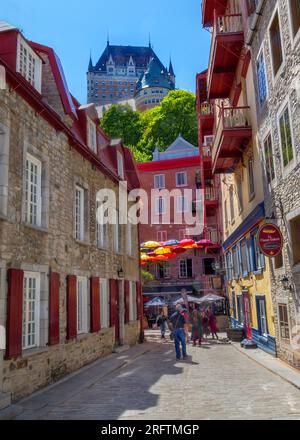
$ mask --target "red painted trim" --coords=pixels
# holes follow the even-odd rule
[[[125,324],[128,324],[130,320],[129,312],[130,308],[130,304],[129,289],[129,281],[125,280],[124,287],[125,305]]]
[[[91,321],[91,331],[92,333],[96,333],[101,330],[100,317],[100,279],[96,277],[92,277],[90,281],[90,301],[91,307],[90,305]]]
[[[49,344],[50,346],[59,344],[60,340],[59,323],[59,303],[60,281],[60,277],[58,273],[51,272],[49,276]]]
[[[181,168],[196,166],[200,166],[200,155],[198,156],[181,158],[177,159],[163,160],[161,161],[149,162],[136,165],[139,171],[148,172],[161,170]]]
[[[76,338],[77,334],[77,277],[73,275],[69,275],[67,278],[67,338],[68,340]]]
[[[16,358],[22,354],[22,322],[23,300],[24,271],[17,269],[8,269],[8,284],[7,307],[7,323],[6,328],[7,332],[7,336],[6,359],[11,359]]]

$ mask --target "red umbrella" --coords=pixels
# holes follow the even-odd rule
[[[186,247],[193,246],[195,243],[195,241],[191,239],[185,239],[183,240],[179,243],[180,248],[181,247]]]
[[[179,247],[177,247],[173,249],[173,252],[178,255],[182,254],[186,252],[186,249]]]
[[[204,248],[207,247],[213,246],[213,242],[209,240],[206,239],[202,239],[204,240],[199,240],[201,241],[197,242],[197,246],[200,247]]]
[[[175,253],[171,253],[163,255],[168,259],[176,258],[177,256],[177,254]]]

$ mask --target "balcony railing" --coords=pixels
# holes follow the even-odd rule
[[[202,103],[200,107],[200,112],[201,116],[214,116],[214,104],[210,103]]]
[[[242,14],[232,14],[221,16],[217,16],[216,10],[214,12],[214,21],[210,52],[209,62],[209,66],[207,78],[208,78],[208,83],[212,82],[211,81],[212,75],[214,68],[214,61],[216,38],[219,36],[224,36],[232,34],[237,33],[243,32],[243,27]]]
[[[205,200],[208,201],[214,201],[218,199],[218,190],[216,188],[212,187],[208,187],[206,188],[205,189]]]
[[[219,114],[218,123],[216,130],[214,143],[212,151],[213,161],[215,159],[224,130],[249,128],[251,126],[250,107],[221,107]]]
[[[216,245],[220,244],[221,240],[221,234],[218,228],[208,227],[207,227],[205,235],[207,239],[211,241],[214,245]]]
[[[204,146],[202,152],[203,150],[203,157],[211,157],[212,155],[212,147],[210,146]]]

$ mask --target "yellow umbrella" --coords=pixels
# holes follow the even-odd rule
[[[141,247],[141,248],[146,249],[153,249],[161,247],[161,244],[155,241],[149,241],[147,242],[142,244]]]
[[[157,255],[163,255],[172,253],[171,249],[169,248],[160,247],[153,252]]]
[[[141,261],[149,261],[150,257],[146,254],[141,254]]]

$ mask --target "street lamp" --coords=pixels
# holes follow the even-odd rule
[[[122,266],[118,269],[118,277],[120,278],[124,278],[125,276]]]

